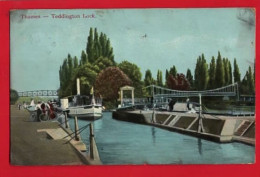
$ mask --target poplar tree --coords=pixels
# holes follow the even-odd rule
[[[73,60],[73,65],[74,69],[78,68],[79,66],[78,62],[78,58],[75,56]]]
[[[199,90],[203,90],[207,89],[208,82],[209,78],[208,70],[208,66],[205,59],[204,54],[202,54],[202,55],[198,57],[195,70],[195,81],[194,81],[196,89]]]
[[[94,29],[90,28],[89,34],[87,42],[87,47],[86,49],[89,62],[92,63],[94,62],[94,45],[93,34],[93,30]]]
[[[218,88],[224,86],[225,82],[224,73],[224,68],[220,52],[218,52],[218,55],[216,65],[216,73],[215,80],[216,88]]]
[[[187,69],[186,78],[189,82],[190,84],[191,89],[193,86],[193,76],[190,69]]]
[[[81,55],[81,64],[83,65],[87,63],[87,56],[84,50],[82,50]]]
[[[212,56],[212,57],[209,69],[209,79],[208,88],[211,89],[215,88],[215,84],[216,70],[216,62],[214,56]]]
[[[204,54],[202,54],[202,55],[201,59],[202,57],[201,70],[201,89],[203,90],[207,89],[209,77],[208,70],[208,65],[204,56]]]
[[[223,58],[224,73],[225,80],[225,84],[223,85],[228,85],[230,82],[230,77],[229,73],[230,75],[229,69],[228,58]]]
[[[254,94],[255,90],[254,85],[254,80],[252,70],[250,65],[248,69],[247,79],[248,89],[250,94]]]
[[[201,75],[201,66],[202,60],[200,55],[197,59],[194,75],[194,80],[195,88],[198,90],[202,89],[201,88],[201,79],[200,81]]]
[[[95,60],[101,56],[100,54],[102,53],[100,53],[101,47],[99,41],[99,36],[98,35],[97,28],[95,28],[94,31],[94,49],[93,47],[94,52],[93,50],[94,60]]]
[[[177,73],[177,70],[175,66],[173,65],[174,66],[170,68],[169,74],[170,74],[174,77],[176,77]]]
[[[238,65],[237,64],[236,57],[234,60],[234,69],[233,73],[234,77],[234,82],[237,83],[235,82],[240,83],[241,79],[240,76],[241,78],[241,76]]]
[[[144,81],[145,86],[148,86],[153,84],[153,80],[151,70],[148,69],[147,71],[146,69]]]
[[[232,68],[231,63],[232,62],[228,61],[229,73],[229,75],[230,79],[228,84],[232,84],[233,82]]]
[[[162,71],[158,70],[157,75],[157,85],[159,86],[163,86],[162,75]]]

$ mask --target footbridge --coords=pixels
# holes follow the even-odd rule
[[[162,87],[154,85],[152,85],[145,87],[150,93],[151,96],[153,96],[153,98],[162,98],[183,97],[198,97],[199,95],[202,96],[239,96],[239,91],[237,82],[233,84],[229,85],[219,88],[209,90],[197,91],[191,91],[175,90]]]
[[[46,96],[58,96],[58,94],[57,90],[33,90],[35,91],[30,91],[18,92],[19,97],[34,97],[41,96],[39,97]]]

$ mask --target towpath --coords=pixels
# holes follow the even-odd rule
[[[66,143],[66,140],[55,140],[48,138],[46,132],[39,132],[39,130],[48,129],[54,129],[59,128],[58,122],[33,122],[29,120],[29,113],[25,110],[20,110],[15,106],[11,106],[11,112],[10,123],[11,129],[10,131],[11,135],[10,142],[10,161],[12,165],[80,165],[84,164],[80,157],[79,157],[77,153],[70,143]]]

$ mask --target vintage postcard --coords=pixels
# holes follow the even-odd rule
[[[158,8],[156,9],[84,9],[64,10],[60,9],[22,10],[10,10],[10,93],[11,98],[10,113],[10,165],[126,165],[139,164],[255,164],[255,19],[255,10],[250,8]]]

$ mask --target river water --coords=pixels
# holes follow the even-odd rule
[[[94,121],[94,130],[96,142],[101,160],[105,164],[239,164],[254,163],[255,155],[255,147],[246,145],[241,143],[233,143],[221,144],[190,136],[185,135],[150,126],[115,120],[112,117],[112,112],[103,112],[103,118],[98,120]],[[85,129],[81,134],[82,141],[89,144],[89,129]],[[82,120],[78,120],[79,128],[80,128],[90,123],[89,121]],[[72,130],[74,127],[74,119],[70,118],[69,122]]]

